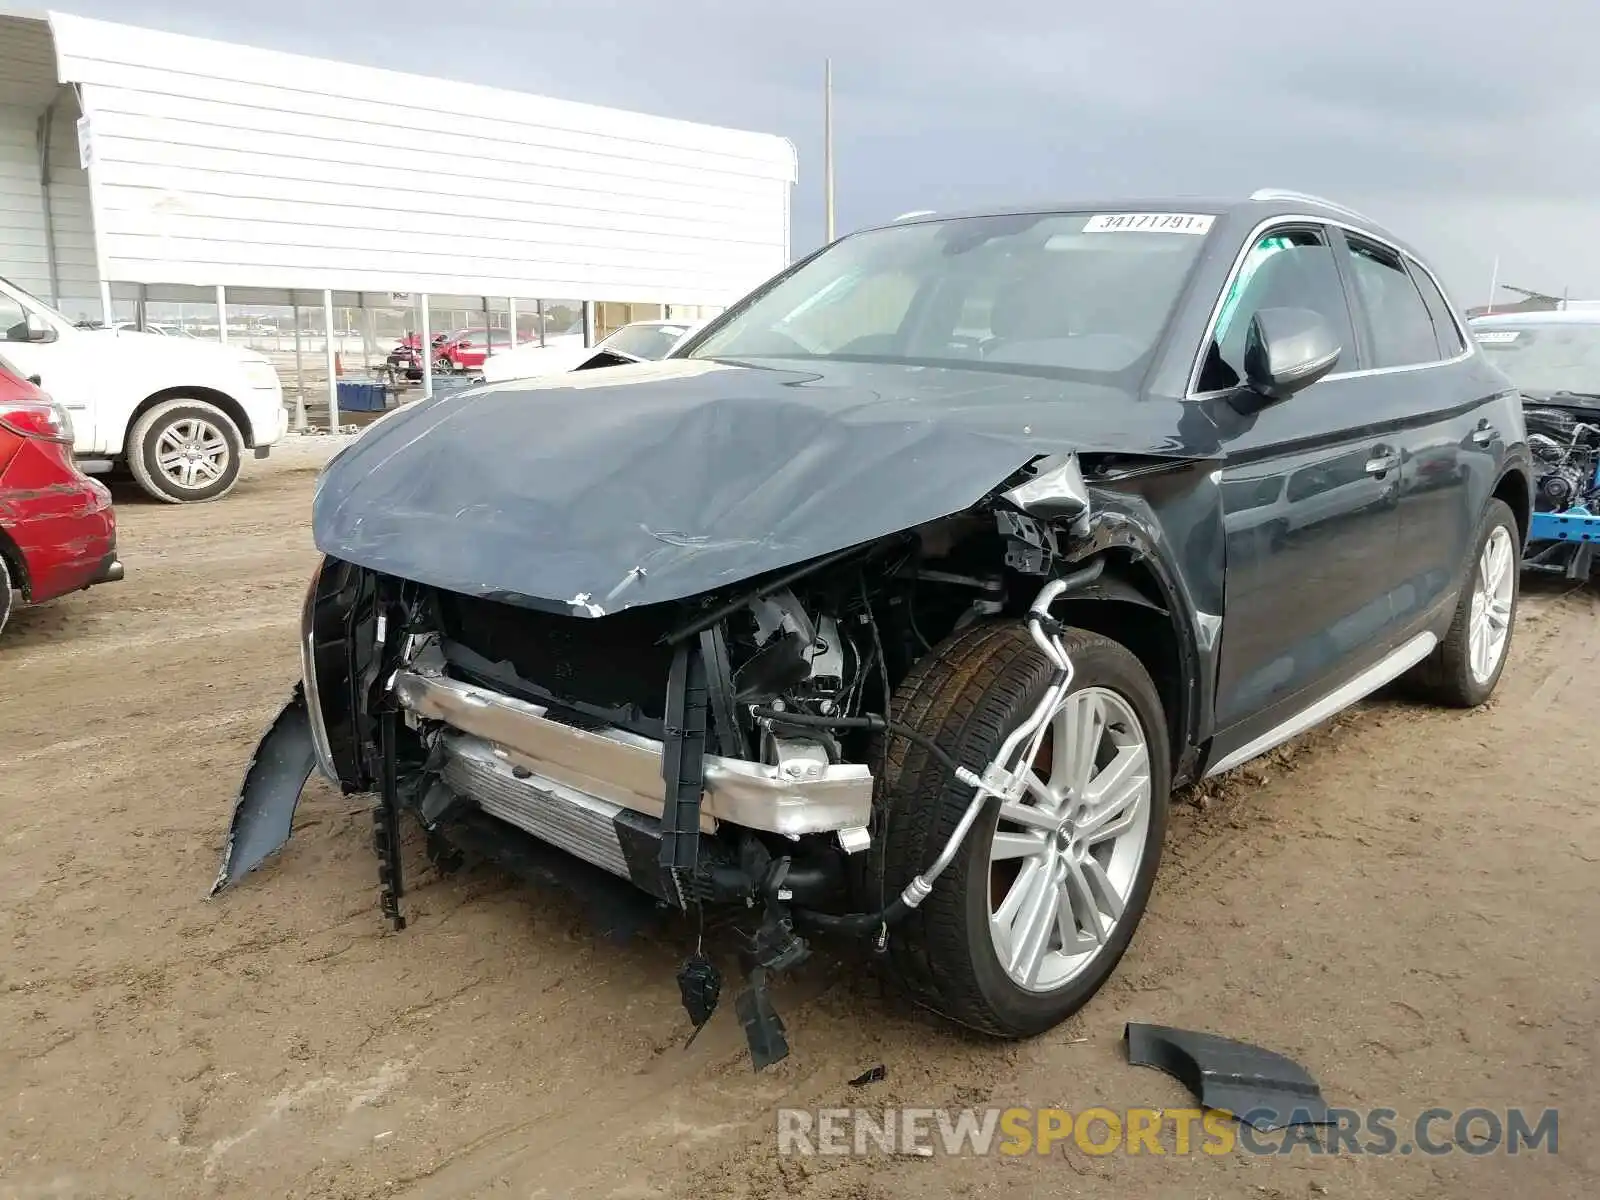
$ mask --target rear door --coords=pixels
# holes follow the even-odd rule
[[[1360,348],[1329,229],[1313,222],[1268,228],[1245,257],[1219,311],[1196,397],[1211,407],[1222,434],[1226,601],[1219,653],[1213,764],[1249,747],[1388,651],[1395,637],[1394,591],[1401,575],[1396,559],[1399,450],[1373,426],[1372,393],[1361,371]],[[1242,377],[1244,340],[1253,313],[1272,306],[1311,309],[1329,321],[1343,349],[1333,374],[1249,419],[1233,416],[1226,399]]]
[[[1505,431],[1493,428],[1490,416],[1496,393],[1478,385],[1476,373],[1464,368],[1470,350],[1467,338],[1437,283],[1413,257],[1369,237],[1346,231],[1344,265],[1354,311],[1368,348],[1366,380],[1375,410],[1388,416],[1393,439],[1401,448],[1399,560],[1404,568],[1396,594],[1397,618],[1408,633],[1426,626],[1455,600],[1483,508],[1493,488]]]

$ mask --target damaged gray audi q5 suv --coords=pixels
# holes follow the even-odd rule
[[[1508,654],[1532,495],[1521,408],[1416,253],[1355,212],[1308,195],[1264,192],[1225,204],[1136,202],[910,219],[842,238],[762,286],[663,360],[438,396],[385,417],[329,465],[317,484],[312,526],[323,558],[304,603],[303,681],[248,768],[216,891],[234,882],[285,843],[300,791],[314,769],[349,793],[373,793],[383,910],[401,924],[400,821],[419,822],[434,863],[448,870],[466,849],[510,859],[534,846],[589,874],[595,867],[675,910],[728,909],[746,934],[737,1007],[758,1067],[788,1052],[767,977],[802,960],[818,932],[862,937],[919,1004],[1003,1038],[1041,1033],[1084,1004],[1117,965],[1142,915],[1159,862],[1171,788],[1240,765],[1401,676],[1449,706],[1479,705],[1494,689]],[[691,953],[678,980],[697,1028],[717,1005],[718,966]]]

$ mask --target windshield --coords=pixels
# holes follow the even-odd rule
[[[1600,393],[1600,323],[1556,323],[1502,325],[1474,322],[1472,328],[1475,339],[1488,358],[1521,390],[1535,392],[1566,391]]]
[[[638,324],[621,327],[602,342],[597,349],[611,350],[649,361],[661,360],[690,328],[685,325],[656,325]]]
[[[752,297],[690,352],[690,357],[840,360],[965,367],[1070,377],[1113,375],[1145,367],[1214,219],[1209,215],[1083,213],[984,216],[892,226],[846,237],[789,276]]]
[[[23,297],[35,308],[54,317],[65,326],[72,326],[74,322],[56,309],[40,300],[5,277],[0,276],[0,282],[17,295]]]

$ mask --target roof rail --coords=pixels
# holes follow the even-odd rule
[[[1275,188],[1262,188],[1251,193],[1249,199],[1254,202],[1275,201],[1283,202],[1290,201],[1314,204],[1365,221],[1371,221],[1364,214],[1350,207],[1314,194],[1294,190]]]

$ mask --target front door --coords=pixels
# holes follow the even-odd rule
[[[1369,426],[1366,389],[1357,371],[1360,351],[1329,233],[1321,227],[1298,225],[1272,230],[1251,250],[1222,308],[1200,383],[1201,400],[1214,415],[1222,435],[1226,603],[1219,651],[1214,762],[1303,710],[1384,653],[1395,639],[1400,449]],[[1253,417],[1237,417],[1226,401],[1241,378],[1245,337],[1253,314],[1269,306],[1311,309],[1327,319],[1344,349],[1331,375]]]

